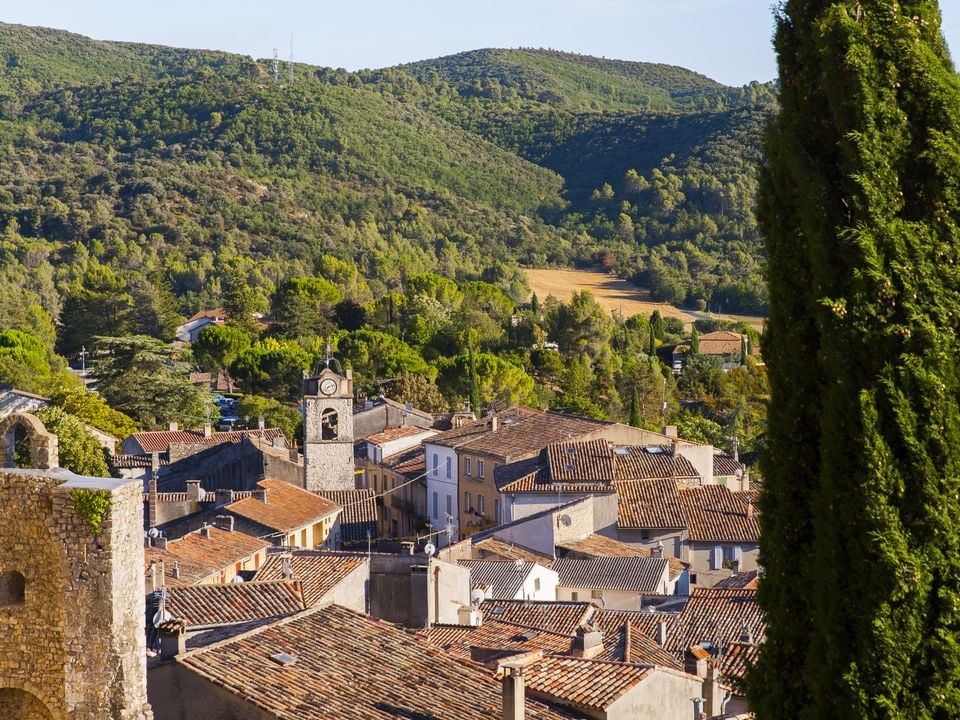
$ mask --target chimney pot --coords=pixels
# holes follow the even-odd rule
[[[525,720],[525,679],[521,668],[512,668],[504,675],[502,687],[502,720]]]
[[[656,639],[658,644],[662,647],[666,644],[668,635],[667,630],[667,621],[661,621],[658,625],[657,630],[657,634]]]
[[[165,629],[160,631],[160,657],[164,660],[169,660],[176,656],[186,652],[186,634],[181,626],[175,628]]]
[[[604,648],[603,643],[603,633],[592,627],[586,627],[582,626],[577,628],[574,641],[573,650],[573,655],[588,659],[595,657],[603,652]]]
[[[671,438],[678,438],[678,429],[676,425],[666,425],[663,434]]]
[[[252,496],[265,504],[268,504],[267,492],[265,488],[261,488],[256,490],[252,491]]]
[[[187,499],[193,501],[197,502],[201,500],[203,494],[199,480],[189,480],[186,482],[187,492]]]
[[[746,511],[746,517],[749,519],[753,519],[754,515],[754,507],[752,501],[748,501]]]
[[[214,526],[228,532],[234,532],[234,517],[231,515],[217,515],[214,519]]]
[[[658,541],[656,546],[651,549],[651,558],[662,558],[663,554],[663,545],[662,541]]]
[[[208,539],[211,537],[211,530],[209,526],[203,526],[199,532],[201,537]]]
[[[212,428],[210,423],[205,423],[203,429],[204,435],[204,439],[208,439],[208,440],[212,438]]]
[[[179,431],[179,427],[178,422],[174,421],[170,421],[168,427],[169,431],[170,431],[174,432]]]
[[[180,579],[179,561],[175,559],[172,571],[173,577],[176,579]]]
[[[260,415],[262,416],[258,416],[258,429],[262,431],[265,429],[265,420],[264,416]]]
[[[498,419],[496,415],[491,416],[490,428],[491,432],[497,432],[499,428],[499,423]]]

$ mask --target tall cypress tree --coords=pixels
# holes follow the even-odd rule
[[[764,485],[760,499],[764,576],[759,590],[769,626],[759,665],[749,677],[749,692],[758,718],[955,718],[960,710],[960,179],[960,87],[942,38],[937,2],[787,0],[778,18],[775,43],[780,65],[780,112],[767,131],[758,212],[768,249],[771,312],[763,348],[772,386]]]

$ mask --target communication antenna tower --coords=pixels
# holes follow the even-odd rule
[[[291,32],[290,39],[289,59],[288,66],[288,81],[291,86],[294,82],[295,73],[294,68],[294,63],[293,35]]]
[[[279,62],[278,49],[274,47],[273,56],[272,69],[273,79],[275,84],[279,83]]]

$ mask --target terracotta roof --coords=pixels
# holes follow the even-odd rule
[[[112,458],[112,462],[115,467],[119,469],[152,468],[152,454],[127,454],[117,453]],[[158,458],[158,466],[165,466],[169,465],[169,461],[162,456]]]
[[[166,584],[172,586],[197,584],[270,546],[271,542],[237,531],[232,532],[207,525],[208,527],[189,533],[178,539],[168,541],[166,551],[153,547],[145,549],[145,562],[148,570],[151,560],[163,560]],[[173,576],[175,560],[179,571],[179,579]]]
[[[404,426],[396,428],[388,428],[380,432],[365,437],[364,440],[369,443],[380,445],[395,440],[422,434],[428,434],[432,432],[429,428],[422,428],[414,426]]]
[[[684,507],[680,502],[679,493],[675,480],[667,479],[636,480],[622,481],[617,484],[618,500],[618,524],[619,528],[640,529],[681,529],[686,527],[687,523]]]
[[[653,664],[678,670],[683,670],[683,664],[677,657],[666,650],[633,623],[627,622],[624,626],[624,631],[626,638],[625,661],[643,664]]]
[[[316,493],[321,497],[340,506],[342,510],[340,517],[341,544],[349,544],[367,543],[368,531],[371,539],[375,541],[378,536],[378,515],[376,503],[376,497],[372,489],[357,489],[355,490],[323,490]]]
[[[404,718],[429,718],[433,720],[500,720],[502,704],[500,687],[480,665],[448,656],[444,651],[412,633],[332,604],[305,612],[223,642],[177,657],[178,663],[264,711],[265,716],[286,720],[315,720],[330,718],[368,720]],[[527,704],[527,718],[545,720],[568,716],[533,700]],[[294,661],[283,665],[270,658],[281,651],[294,657]]]
[[[479,559],[522,560],[526,562],[538,563],[547,567],[552,565],[554,558],[524,547],[507,542],[495,537],[489,537],[473,543],[473,550],[484,556]],[[492,559],[485,556],[492,555]]]
[[[212,445],[229,442],[238,444],[245,436],[253,439],[262,438],[264,443],[271,444],[277,438],[285,439],[282,431],[278,428],[268,428],[264,430],[241,430],[226,432],[213,431],[210,438],[205,438],[203,430],[148,431],[136,432],[130,437],[136,440],[145,453],[158,452],[166,452],[172,444],[199,444]]]
[[[607,557],[587,559],[566,557],[558,559],[552,567],[559,574],[559,586],[569,588],[579,588],[619,590],[650,594],[664,594],[664,583],[668,576],[668,564],[666,559],[660,558],[630,557]]]
[[[641,682],[656,671],[652,667],[627,663],[552,656],[523,667],[527,693],[548,700],[555,699],[579,708],[595,712],[602,712]]]
[[[695,542],[708,542],[712,541],[758,543],[760,531],[756,511],[752,512],[748,509],[753,501],[753,494],[748,492],[732,492],[723,486],[711,485],[679,490],[679,496],[686,516],[689,540]]]
[[[712,587],[715,589],[747,589],[756,590],[758,585],[758,572],[756,570],[748,572],[744,572],[735,574],[716,583]]]
[[[491,590],[490,599],[512,599],[516,598],[526,580],[535,569],[536,564],[527,562],[523,563],[519,570],[514,562],[503,560],[461,560],[458,564],[470,570],[471,586],[481,584],[490,586]]]
[[[629,445],[615,447],[614,454],[618,479],[681,478],[699,478],[699,474],[687,458],[678,453],[674,455],[674,448],[669,445],[649,445],[641,446]]]
[[[306,609],[300,582],[282,581],[197,585],[193,586],[168,588],[165,598],[165,608],[175,619],[184,621],[188,628],[243,623],[265,618],[287,616]]]
[[[592,620],[599,609],[596,605],[586,602],[500,600],[486,600],[479,606],[485,618],[536,628],[540,628],[572,637],[579,626]]]
[[[461,448],[466,451],[486,454],[506,460],[523,458],[537,453],[548,445],[587,435],[611,424],[607,422],[556,413],[547,413],[521,407],[496,414],[498,428],[496,432],[491,431],[491,418],[486,418],[445,432],[425,440],[426,444],[457,448]]]
[[[592,534],[577,540],[558,543],[556,547],[561,551],[557,554],[563,557],[582,557],[586,558],[607,557],[652,557],[653,553],[648,549],[633,545],[598,534]],[[690,564],[668,555],[666,559],[670,569],[670,580],[688,568]]]
[[[604,481],[612,482],[614,478],[614,466],[613,455],[607,441],[601,439],[592,441],[554,443],[546,448],[545,453],[550,476],[552,482],[573,483]]]
[[[225,510],[255,523],[265,528],[279,532],[288,532],[314,523],[327,516],[340,512],[340,506],[336,503],[280,480],[267,479],[259,482],[258,486],[266,491],[266,503],[252,496],[234,502],[225,506]]]
[[[222,308],[216,308],[214,309],[197,311],[196,313],[189,318],[187,322],[191,322],[202,318],[213,319],[218,319],[225,320],[227,316],[226,311]]]
[[[735,681],[738,686],[745,677],[747,670],[756,663],[759,653],[759,647],[756,643],[734,642],[729,644],[724,648],[721,656],[716,662],[721,675],[729,681]]]
[[[363,566],[366,560],[359,557],[348,557],[307,550],[295,550],[290,561],[294,579],[301,584],[306,607],[311,607],[317,604],[337,585],[359,567]],[[279,580],[283,578],[283,559],[280,553],[269,553],[266,561],[254,576],[256,581]]]
[[[499,654],[512,654],[537,650],[547,652],[564,654],[571,651],[573,640],[571,636],[516,624],[485,618],[479,627],[440,625],[433,626],[424,633],[429,641],[455,656],[474,659],[484,662],[495,657]]]
[[[731,456],[722,454],[715,454],[713,457],[713,468],[714,476],[732,476],[736,475],[737,471],[745,472],[746,466],[736,460]]]
[[[755,642],[760,643],[764,635],[765,623],[762,610],[756,601],[756,590],[742,589],[694,588],[685,608],[671,620],[668,626],[666,649],[680,654],[689,647],[703,643],[708,643],[720,650],[733,642],[741,641],[745,626],[749,629]]]
[[[739,353],[741,349],[741,340],[743,335],[731,331],[721,330],[701,335],[699,339],[700,349],[700,354],[709,355],[727,355]]]

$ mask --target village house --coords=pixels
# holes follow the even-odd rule
[[[463,560],[458,563],[470,570],[472,588],[479,588],[483,593],[485,599],[512,600],[542,600],[551,601],[557,599],[558,573],[542,564],[520,560],[513,561],[497,560]]]
[[[200,332],[206,327],[210,325],[225,325],[227,318],[226,312],[221,308],[217,308],[210,310],[202,310],[197,312],[186,321],[176,328],[176,339],[182,342],[195,342]]]
[[[329,602],[363,613],[369,610],[370,561],[368,557],[308,550],[274,551],[269,553],[266,561],[253,577],[255,581],[295,580],[300,584],[305,607],[309,608]]]
[[[331,501],[282,481],[267,479],[257,483],[258,489],[247,496],[224,506],[223,511],[236,517],[238,527],[251,534],[270,539],[274,544],[308,549],[326,545],[342,506]]]
[[[574,601],[585,599],[598,602],[604,609],[623,610],[640,610],[653,599],[676,594],[678,587],[677,579],[672,579],[668,561],[661,557],[623,557],[583,558],[565,557],[557,560],[552,567],[558,575],[557,599]]]
[[[168,461],[172,463],[202,450],[206,447],[227,443],[239,443],[244,437],[267,446],[278,445],[285,449],[289,447],[280,428],[267,428],[222,432],[214,430],[209,424],[200,429],[180,430],[177,423],[171,423],[168,430],[135,432],[121,444],[121,453],[128,455],[149,455],[156,453],[166,454]]]
[[[216,584],[229,583],[244,571],[254,571],[265,562],[267,548],[271,545],[270,541],[235,530],[233,516],[222,516],[216,519],[216,525],[208,525],[174,540],[159,538],[149,541],[144,550],[147,590],[152,591],[164,588],[204,584]]]

